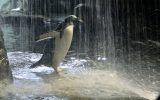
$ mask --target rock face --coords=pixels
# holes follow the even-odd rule
[[[1,29],[1,26],[0,28],[0,99],[2,100],[6,100],[6,96],[8,98],[10,98],[11,94],[7,92],[7,85],[8,85],[13,82],[12,74],[11,70],[9,66],[9,60],[8,62],[7,52],[4,45],[3,33]]]
[[[9,81],[9,83],[12,82],[12,75],[11,70],[9,66],[9,60],[8,62],[7,52],[4,45],[3,33],[1,29],[0,30],[0,82],[1,80],[0,84],[2,81],[4,84],[8,84]]]

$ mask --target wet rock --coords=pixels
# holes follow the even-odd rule
[[[8,62],[7,52],[4,45],[3,33],[0,27],[0,99],[4,100],[8,100],[8,99],[11,95],[11,94],[7,92],[7,87],[11,82],[12,84],[13,79],[12,78],[12,74],[11,70],[9,66],[9,60]]]
[[[7,52],[4,45],[3,33],[0,29],[0,81],[4,81],[3,80],[7,81],[8,82],[12,82],[12,75],[11,70],[9,66],[9,60],[8,62]],[[6,82],[4,83],[7,84]]]

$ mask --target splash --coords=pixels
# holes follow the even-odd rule
[[[18,57],[23,56],[23,59],[30,58],[31,60],[27,62],[25,62],[24,67],[18,66],[13,68],[13,75],[15,79],[14,84],[9,86],[7,89],[7,91],[19,96],[23,95],[24,96],[42,96],[46,97],[48,96],[67,97],[65,98],[76,97],[97,98],[103,98],[107,99],[118,98],[125,98],[127,97],[128,99],[135,98],[142,98],[147,99],[154,100],[158,94],[155,90],[150,90],[148,87],[143,84],[138,83],[138,80],[136,81],[127,77],[128,74],[123,73],[112,70],[104,69],[97,69],[99,68],[98,64],[94,66],[96,66],[97,67],[86,66],[85,63],[90,63],[88,60],[72,58],[71,59],[68,63],[62,64],[61,68],[63,68],[63,72],[60,73],[60,75],[54,74],[54,70],[45,66],[41,66],[37,68],[33,69],[29,69],[28,66],[29,68],[28,62],[33,62],[35,61],[31,58],[37,56],[37,58],[41,56],[40,55],[34,54],[30,55],[30,53],[14,52],[16,53],[20,53],[16,56]],[[9,59],[14,59],[15,57],[12,52],[10,55],[9,53]],[[18,59],[17,62],[11,62],[11,64],[22,62]]]
[[[53,95],[60,96],[73,97],[71,96],[80,97],[99,98],[118,98],[129,97],[131,98],[136,97],[140,97],[145,98],[150,100],[154,100],[156,98],[157,94],[152,91],[148,90],[147,91],[147,86],[144,90],[144,88],[140,88],[136,86],[138,84],[129,83],[129,80],[122,78],[116,72],[112,72],[104,70],[86,70],[86,71],[74,73],[66,73],[68,74],[61,73],[61,75],[59,76],[50,75],[49,77],[43,76],[43,81],[41,80],[37,81],[32,79],[33,80],[26,80],[24,79],[20,81],[14,82],[16,83],[8,88],[9,92],[11,92],[15,94],[20,94],[42,96],[51,96]]]

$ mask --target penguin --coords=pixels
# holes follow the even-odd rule
[[[84,22],[81,19],[74,15],[68,15],[70,16],[66,17],[64,21],[58,25],[58,26],[55,31],[53,31],[43,34],[39,36],[39,40],[36,41],[36,43],[40,43],[44,42],[45,43],[45,47],[43,52],[44,52],[40,60],[32,65],[31,64],[30,68],[34,68],[41,65],[52,66],[57,74],[58,73],[60,72],[59,68],[58,68],[60,64],[63,60],[67,54],[68,51],[71,45],[73,34],[74,25],[77,23],[82,22]]]

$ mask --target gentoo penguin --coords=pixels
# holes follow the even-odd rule
[[[58,74],[59,70],[58,67],[66,55],[70,47],[72,39],[73,33],[73,29],[75,24],[79,22],[81,22],[83,21],[74,15],[69,15],[71,16],[66,17],[64,21],[60,24],[58,26],[55,31],[54,31],[40,35],[39,40],[38,39],[37,43],[44,42],[45,42],[45,46],[43,55],[41,59],[37,62],[31,66],[29,67],[31,68],[38,67],[36,66],[43,65],[52,66],[54,68],[55,72],[57,72]]]

